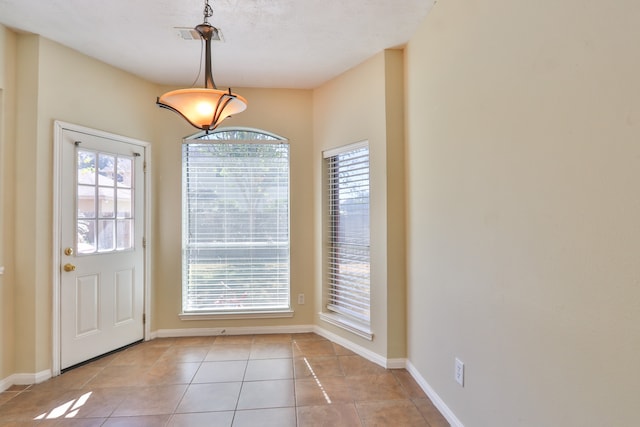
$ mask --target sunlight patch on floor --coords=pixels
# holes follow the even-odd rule
[[[62,417],[67,418],[71,418],[75,417],[78,413],[81,407],[86,404],[90,397],[93,392],[89,392],[84,394],[77,399],[74,399],[59,406],[34,418],[34,420],[57,419]]]
[[[308,368],[317,384],[323,394],[324,397],[328,404],[331,404],[332,402],[329,396],[310,364],[306,357],[303,358],[303,359]]]

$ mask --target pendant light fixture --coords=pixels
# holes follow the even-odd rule
[[[168,109],[179,114],[193,126],[208,132],[216,128],[224,120],[230,116],[244,111],[247,106],[247,102],[242,96],[232,93],[230,88],[226,91],[217,89],[213,79],[212,69],[211,46],[212,38],[217,34],[218,29],[209,24],[208,19],[212,16],[213,12],[208,0],[205,0],[204,17],[204,22],[194,28],[205,42],[205,88],[194,88],[180,89],[168,92],[158,98],[156,103],[159,107]]]

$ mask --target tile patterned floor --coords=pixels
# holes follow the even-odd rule
[[[65,373],[41,384],[30,386],[15,386],[0,394],[0,426],[92,426],[285,427],[328,426],[332,427],[383,426],[414,426],[441,427],[449,425],[406,370],[386,370],[313,333],[242,336],[197,337],[158,339],[136,345]]]

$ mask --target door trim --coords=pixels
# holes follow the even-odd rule
[[[119,135],[61,121],[54,121],[53,174],[53,232],[52,241],[53,245],[52,258],[53,277],[52,304],[52,376],[61,375],[61,343],[60,300],[61,272],[60,268],[61,256],[60,250],[61,244],[61,194],[62,188],[61,184],[63,133],[66,130],[84,133],[99,137],[111,139],[139,146],[145,153],[146,164],[144,174],[144,239],[145,243],[144,254],[144,302],[143,309],[145,321],[143,329],[145,341],[151,338],[150,327],[151,323],[150,294],[151,276],[150,272],[151,248],[151,175],[151,143]]]

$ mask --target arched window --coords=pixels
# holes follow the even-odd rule
[[[286,142],[286,138],[277,135],[263,130],[248,128],[219,128],[208,133],[202,132],[195,134],[187,140],[202,140],[225,141],[275,141]]]
[[[286,139],[265,131],[242,128],[221,128],[207,134],[198,134],[184,141],[182,151],[183,176],[183,314],[195,314],[290,311],[289,269],[289,145]]]

